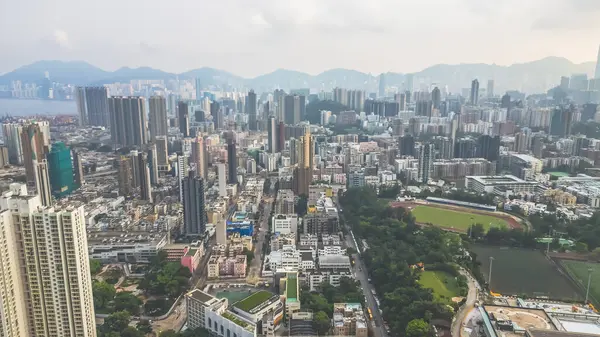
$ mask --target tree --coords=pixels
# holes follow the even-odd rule
[[[429,337],[431,334],[431,326],[425,320],[421,319],[413,319],[407,324],[405,336],[408,337]]]
[[[109,303],[115,296],[116,291],[113,286],[103,281],[99,282],[93,282],[93,293],[94,307],[97,309],[105,309]]]
[[[134,315],[138,315],[140,312],[140,307],[143,301],[141,300],[130,292],[121,292],[117,293],[114,299],[114,309],[118,311],[127,311]]]
[[[112,331],[116,332],[120,332],[127,328],[129,323],[131,319],[131,315],[126,311],[118,311],[108,316],[105,320],[102,326],[102,331],[108,332]]]
[[[476,238],[483,237],[485,233],[485,229],[483,225],[479,223],[475,223],[470,229],[470,235],[472,238]]]
[[[173,330],[167,330],[160,333],[159,337],[179,337],[179,334]]]
[[[141,320],[136,324],[136,328],[141,332],[145,334],[148,334],[152,332],[152,327],[149,321],[147,320]]]
[[[243,254],[246,255],[247,259],[247,264],[249,265],[254,258],[255,256],[254,252],[249,250],[246,248],[243,249]]]
[[[319,335],[326,335],[328,332],[330,328],[330,319],[325,312],[321,311],[320,311],[315,314],[313,318],[314,326],[317,331]]]
[[[144,333],[140,331],[133,327],[129,326],[122,331],[121,332],[120,336],[123,337],[143,337],[144,335]]]
[[[90,259],[90,271],[92,275],[94,275],[98,273],[102,269],[102,265],[100,261],[95,259]]]
[[[181,337],[208,337],[210,336],[210,332],[206,329],[202,328],[198,328],[191,330],[189,329],[181,333],[180,334]]]

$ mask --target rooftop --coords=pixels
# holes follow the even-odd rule
[[[288,301],[293,302],[297,301],[297,292],[298,288],[297,279],[297,274],[295,273],[288,273],[287,275],[286,288],[286,296]]]
[[[231,321],[241,327],[249,331],[253,331],[254,327],[249,323],[245,321],[240,317],[236,315],[233,313],[227,311],[222,313],[222,317],[223,317]]]
[[[251,295],[233,304],[233,306],[241,310],[248,312],[257,307],[268,300],[275,295],[268,291],[263,290],[254,293]]]

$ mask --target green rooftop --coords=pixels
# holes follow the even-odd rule
[[[289,301],[297,301],[297,274],[293,273],[288,273],[287,275],[286,288],[286,300]]]
[[[231,321],[241,327],[249,331],[253,331],[254,330],[252,326],[248,323],[237,317],[231,313],[229,312],[223,312],[222,317],[223,317]]]
[[[194,256],[196,253],[197,249],[189,249],[186,254],[186,256]]]
[[[256,307],[263,303],[275,295],[270,292],[262,290],[254,293],[244,299],[237,302],[233,306],[239,309],[244,311],[249,312]]]

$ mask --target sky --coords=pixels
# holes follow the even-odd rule
[[[0,74],[39,60],[83,60],[106,70],[115,70],[123,66],[135,67],[148,66],[170,72],[181,72],[206,66],[225,70],[244,77],[252,77],[282,68],[316,74],[331,68],[344,68],[375,73],[388,72],[416,72],[434,64],[483,63],[506,65],[530,61],[550,56],[565,57],[576,63],[595,61],[600,43],[600,0],[274,0],[51,0],[0,0]]]

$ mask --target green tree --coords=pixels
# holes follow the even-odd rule
[[[93,285],[93,293],[94,307],[97,309],[105,309],[108,305],[110,301],[112,301],[115,296],[116,292],[115,288],[111,285],[103,281],[100,282],[95,282],[91,285]]]
[[[412,319],[408,324],[406,328],[405,337],[427,337],[431,336],[431,327],[429,323],[422,319]]]
[[[120,332],[127,328],[129,323],[131,319],[131,314],[126,311],[118,311],[108,316],[104,321],[102,327],[102,331],[107,332]]]
[[[587,244],[586,244],[582,242],[576,242],[574,246],[574,250],[579,253],[586,253],[588,252],[588,248]]]
[[[207,329],[201,328],[198,328],[190,330],[191,329],[189,329],[181,333],[180,334],[181,337],[209,337],[210,335],[209,331]]]
[[[244,248],[243,253],[244,254],[246,255],[247,259],[247,263],[250,264],[255,257],[255,256],[254,252],[249,250],[246,248]]]
[[[330,328],[330,319],[325,312],[321,311],[320,311],[315,314],[313,318],[314,326],[317,331],[320,335],[326,335],[328,332]]]
[[[90,271],[92,275],[94,275],[98,273],[102,269],[102,265],[100,261],[95,259],[90,259]]]
[[[145,334],[148,334],[152,332],[153,330],[151,325],[149,321],[147,320],[141,320],[136,324],[136,328],[140,331]]]
[[[181,335],[173,330],[167,330],[160,333],[159,337],[178,337]]]
[[[120,336],[123,337],[143,337],[144,335],[145,334],[135,328],[130,326],[129,326],[122,330]]]
[[[141,300],[130,292],[121,292],[116,294],[114,298],[114,309],[117,311],[126,311],[134,315],[138,315],[140,312],[140,307],[143,301]]]

